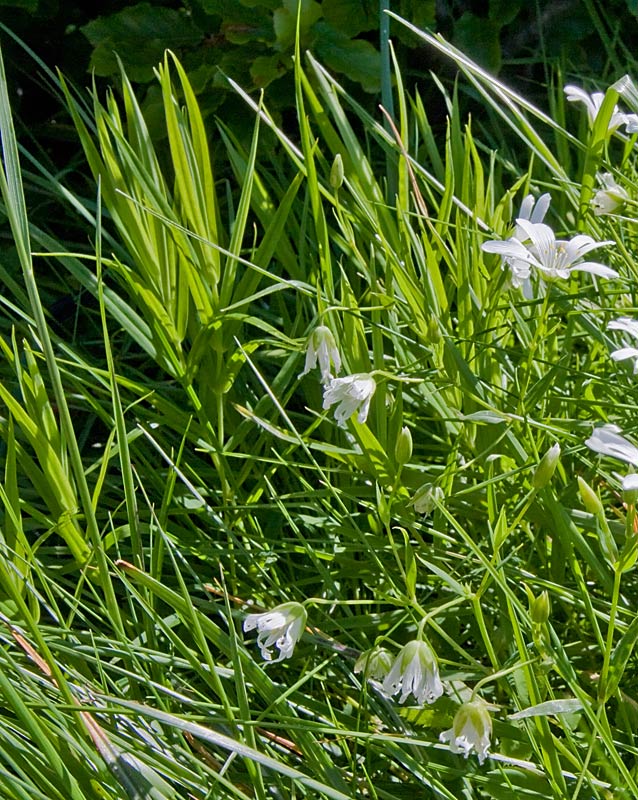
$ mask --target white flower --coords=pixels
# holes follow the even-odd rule
[[[309,372],[319,364],[321,375],[321,382],[325,385],[331,380],[332,376],[330,370],[331,362],[334,364],[335,372],[338,373],[341,366],[341,358],[335,342],[334,336],[328,327],[321,325],[316,328],[309,337],[307,347],[304,371],[297,377],[301,377]]]
[[[429,483],[427,483],[418,488],[409,504],[413,506],[416,513],[425,515],[429,514],[436,508],[437,504],[443,501],[444,497],[444,493],[442,488]]]
[[[529,194],[522,201],[515,229],[514,234],[507,242],[515,241],[524,244],[528,239],[527,232],[517,223],[519,219],[526,220],[536,224],[543,221],[550,204],[551,198],[550,193],[544,193],[535,202],[533,195]],[[527,260],[518,258],[511,256],[503,256],[502,267],[510,267],[510,285],[514,288],[522,288],[523,294],[527,299],[531,299],[533,295],[530,278],[531,274],[531,267]],[[498,252],[490,248],[492,243],[488,242],[482,249],[487,252]]]
[[[414,640],[405,645],[396,657],[390,671],[383,682],[383,691],[391,697],[401,691],[399,702],[403,703],[411,693],[419,704],[432,703],[443,694],[444,689],[439,676],[437,661],[433,652],[429,645],[424,640]]]
[[[585,104],[590,125],[594,124],[605,97],[605,94],[601,92],[595,92],[590,95],[579,87],[572,85],[565,85],[564,90],[567,100],[571,102],[581,102]],[[627,115],[621,112],[617,106],[615,106],[609,123],[608,130],[612,132],[622,125],[627,123]]]
[[[557,240],[553,230],[545,223],[533,223],[519,217],[517,223],[526,235],[527,244],[514,237],[507,240],[485,242],[482,246],[483,251],[500,254],[506,263],[527,265],[536,269],[541,278],[547,281],[569,278],[572,271],[584,271],[606,278],[618,277],[618,272],[601,263],[582,260],[589,252],[600,247],[610,245],[613,241],[596,242],[589,236],[580,234],[569,240]]]
[[[257,614],[249,614],[244,621],[243,630],[247,632],[257,628],[258,632],[257,644],[260,648],[262,657],[267,661],[273,661],[273,656],[271,649],[274,644],[279,651],[279,655],[274,661],[277,662],[290,657],[306,626],[307,613],[304,607],[296,602],[289,602],[280,605],[269,611]]]
[[[626,133],[630,135],[638,133],[638,114],[626,114],[624,121],[626,125]]]
[[[517,219],[524,219],[536,224],[543,222],[551,201],[551,195],[548,193],[543,193],[535,203],[533,195],[529,194],[523,199]],[[526,236],[525,231],[517,224],[513,237],[524,243]]]
[[[634,83],[629,75],[624,75],[610,87],[620,94],[628,105],[634,109],[638,107],[638,92]],[[638,115],[634,113],[625,114],[626,133],[630,135],[638,132]]]
[[[371,680],[381,680],[385,678],[392,666],[392,655],[384,648],[378,646],[366,651],[362,652],[355,663],[354,670],[355,673],[363,672],[365,678]]]
[[[591,449],[600,454],[612,457],[638,468],[638,448],[622,436],[618,426],[611,424],[606,424],[593,430],[592,434],[585,444]],[[638,487],[638,475],[631,473],[621,480],[623,489],[629,491]]]
[[[638,321],[627,318],[620,318],[609,323],[608,329],[613,330],[621,330],[638,339]],[[634,366],[634,372],[638,374],[638,348],[626,345],[625,346],[612,352],[610,357],[617,361],[631,358],[635,359]]]
[[[342,378],[333,378],[324,388],[323,408],[327,409],[334,404],[338,404],[334,411],[335,419],[340,427],[345,427],[346,421],[358,410],[357,420],[363,424],[367,418],[371,400],[376,388],[376,383],[373,377],[367,373],[356,373]]]
[[[597,191],[592,201],[592,204],[595,215],[612,214],[620,208],[629,200],[629,196],[626,190],[615,182],[612,173],[602,173],[597,176],[603,187]]]
[[[450,743],[450,749],[455,753],[463,752],[466,759],[472,750],[476,752],[480,765],[484,761],[488,753],[492,731],[492,720],[486,703],[479,697],[462,705],[458,710],[454,718],[452,728],[440,734],[440,741]]]

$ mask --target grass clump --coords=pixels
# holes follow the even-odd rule
[[[453,59],[486,105],[481,130],[503,120],[519,138],[491,151],[461,116],[457,95],[448,96],[448,138],[438,144],[419,94],[407,94],[396,71],[395,120],[372,119],[311,55],[295,57],[298,127],[286,130],[237,86],[237,98],[254,110],[254,133],[246,146],[220,120],[210,138],[186,74],[170,52],[158,68],[168,147],[157,150],[125,73],[120,95],[79,97],[61,78],[59,85],[94,179],[89,199],[50,179],[49,189],[84,216],[93,247],[71,250],[28,221],[21,169],[6,96],[0,99],[3,147],[2,198],[24,278],[4,299],[1,436],[5,455],[2,533],[0,783],[6,797],[369,797],[395,800],[416,789],[426,797],[637,798],[635,747],[636,476],[618,471],[638,464],[633,407],[634,316],[635,94],[629,78],[611,87],[575,136],[561,90],[551,100],[564,116],[549,117],[497,82],[439,38],[418,34]],[[82,286],[96,301],[80,312],[100,340],[65,339],[39,296],[40,263],[54,264],[70,292]],[[212,175],[210,147],[223,151],[233,175],[225,185]]]

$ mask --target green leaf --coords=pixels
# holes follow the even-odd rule
[[[0,0],[0,7],[5,7],[25,9],[31,13],[35,13],[38,8],[39,0]]]
[[[281,55],[278,54],[270,56],[259,56],[255,58],[250,68],[250,74],[252,78],[254,86],[258,88],[264,88],[273,81],[283,76],[287,72],[288,68]]]
[[[399,4],[399,12],[401,16],[410,20],[413,25],[420,29],[426,29],[434,25],[436,21],[436,0],[402,0]],[[391,27],[391,35],[399,40],[406,45],[412,48],[422,46],[422,41],[414,34],[402,25],[396,25],[392,20]]]
[[[141,82],[147,82],[153,79],[153,70],[162,59],[166,48],[195,47],[201,42],[203,35],[186,14],[172,9],[154,6],[148,3],[140,3],[107,17],[99,17],[82,27],[82,31],[94,47],[91,59],[91,67],[98,76],[109,76],[119,72],[116,54],[120,57],[130,79]]]
[[[583,705],[581,701],[574,698],[566,699],[547,701],[522,710],[508,716],[509,720],[518,720],[532,717],[543,716],[554,716],[558,714],[573,713],[583,710]]]
[[[276,38],[275,49],[283,51],[291,49],[295,43],[297,22],[297,12],[300,4],[300,38],[303,43],[307,40],[310,29],[316,21],[320,19],[322,15],[321,6],[314,0],[283,0],[283,7],[274,11],[273,21]]]
[[[604,687],[605,693],[605,702],[616,692],[625,671],[628,661],[632,654],[638,638],[638,617],[635,617],[621,638],[616,645],[611,655],[609,672],[607,685]]]
[[[378,9],[378,4],[359,0],[323,0],[322,6],[323,16],[326,22],[332,27],[351,38],[356,37],[359,33],[377,28],[379,24]]]
[[[262,9],[250,9],[235,5],[232,11],[224,15],[224,21],[221,27],[221,32],[231,44],[244,44],[257,41],[266,42],[272,42],[275,36],[272,15]],[[246,51],[243,58],[246,59]]]
[[[500,70],[502,57],[499,37],[502,26],[502,22],[484,19],[466,11],[455,24],[453,40],[456,47],[469,54],[478,64],[495,73]]]
[[[364,90],[372,93],[380,90],[381,80],[381,59],[379,53],[372,44],[366,41],[349,39],[346,35],[324,22],[315,24],[314,30],[316,34],[314,49],[318,57],[329,69],[346,75],[351,79],[361,84]]]

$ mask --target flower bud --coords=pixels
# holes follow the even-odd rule
[[[397,438],[395,446],[395,457],[396,463],[400,466],[404,466],[410,459],[412,455],[413,443],[411,433],[408,427],[403,426]]]
[[[579,476],[577,479],[581,499],[586,510],[587,511],[595,516],[602,514],[604,509],[598,494]]]
[[[344,170],[342,157],[340,153],[336,153],[331,169],[329,178],[331,187],[336,190],[342,186],[344,177]]]
[[[539,625],[544,624],[549,620],[550,606],[550,602],[548,593],[545,589],[538,597],[534,598],[530,605],[530,616],[533,623]]]
[[[548,485],[554,473],[560,457],[560,445],[556,443],[544,454],[535,471],[532,480],[532,485],[534,489],[538,490],[543,488]]]

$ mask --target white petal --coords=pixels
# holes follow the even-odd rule
[[[595,429],[590,437],[585,443],[591,449],[603,455],[610,456],[634,465],[638,467],[638,448],[622,436],[618,434],[618,426],[606,425]]]
[[[607,327],[608,330],[623,330],[638,338],[638,321],[624,317],[610,322]]]
[[[619,277],[618,272],[607,266],[596,262],[580,262],[572,266],[572,271],[584,271],[606,278],[615,278]]]
[[[545,193],[538,198],[530,218],[531,223],[539,223],[543,221],[551,201],[551,196],[549,193]]]
[[[610,354],[612,359],[616,361],[624,360],[630,358],[638,358],[638,349],[629,347],[625,347],[614,351]]]

